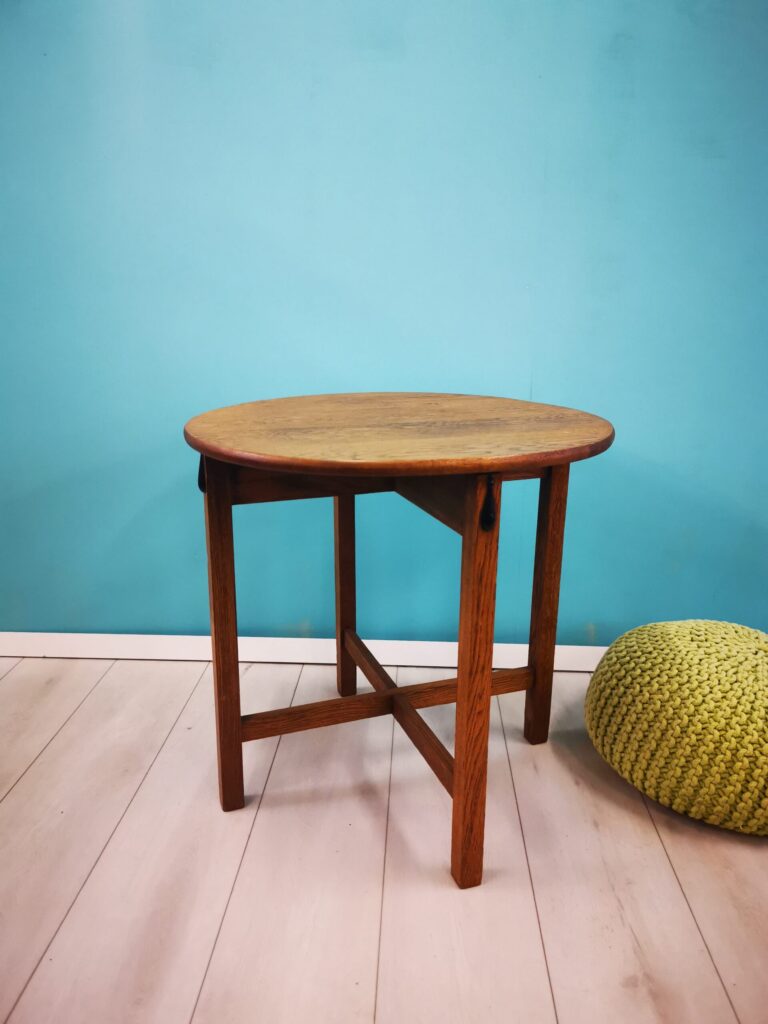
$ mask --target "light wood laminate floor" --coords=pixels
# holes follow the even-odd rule
[[[766,1024],[768,1011],[768,842],[695,823],[646,800],[602,763],[585,736],[582,710],[587,674],[558,675],[550,743],[532,748],[522,738],[522,693],[493,699],[484,885],[459,892],[449,875],[450,799],[390,717],[250,743],[245,748],[247,803],[243,810],[223,815],[217,799],[210,667],[199,663],[0,658],[0,1020],[21,1024],[189,1024],[315,1024],[377,1021],[381,1024],[653,1024]],[[244,713],[335,696],[335,670],[326,666],[242,665]],[[452,706],[422,712],[446,743],[452,746]],[[446,676],[446,670],[398,669],[399,683]]]

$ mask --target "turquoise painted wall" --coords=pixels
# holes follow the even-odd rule
[[[656,2],[287,0],[212,3],[153,0],[8,0],[0,5],[0,433],[0,629],[206,633],[207,607],[201,498],[196,490],[196,457],[181,440],[183,421],[208,407],[292,393],[377,389],[440,390],[501,394],[581,407],[612,419],[618,438],[610,453],[574,468],[561,609],[560,642],[604,643],[640,621],[704,615],[768,626],[766,395],[768,376],[768,7],[758,0]],[[457,622],[458,539],[395,496],[370,496],[359,505],[360,631],[368,636],[450,638]],[[243,632],[330,636],[333,619],[330,501],[237,510],[239,604]],[[525,637],[535,494],[531,484],[505,488],[497,638]]]

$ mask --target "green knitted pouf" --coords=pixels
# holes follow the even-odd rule
[[[768,633],[725,622],[691,620],[657,623],[636,628],[615,640],[601,660],[588,687],[585,706],[586,728],[597,751],[621,776],[651,798],[685,815],[740,832],[768,836]]]

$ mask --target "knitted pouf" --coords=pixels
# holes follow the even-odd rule
[[[768,836],[768,633],[725,622],[691,620],[650,624],[632,630],[617,639],[602,658],[588,686],[585,708],[587,730],[598,753],[625,779],[654,800],[691,817],[741,832]]]

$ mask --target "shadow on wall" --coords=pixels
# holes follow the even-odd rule
[[[93,467],[2,500],[4,550],[0,628],[7,630],[205,633],[208,629],[203,507],[196,483],[197,460],[173,444],[155,451]],[[718,501],[682,472],[616,450],[572,468],[558,640],[562,643],[606,644],[628,628],[645,621],[685,618],[720,618],[764,629],[768,620],[768,529],[746,503]],[[395,495],[371,495],[358,500],[359,630],[368,637],[450,639],[456,636],[460,547],[458,537]],[[331,636],[334,628],[332,502],[321,500],[263,505],[235,510],[239,620],[243,634]],[[536,501],[535,484],[521,483],[504,487],[496,636],[501,643],[526,640]]]
[[[558,639],[564,643],[606,643],[633,626],[646,622],[691,618],[724,619],[763,629],[768,623],[768,529],[761,510],[736,499],[729,503],[703,489],[700,480],[686,477],[684,467],[676,468],[622,452],[616,447],[597,460],[572,466]],[[597,617],[583,614],[587,608]]]
[[[169,447],[89,465],[89,469],[57,477],[48,471],[45,485],[4,494],[0,516],[5,523],[3,560],[6,570],[1,584],[0,629],[78,632],[183,632],[171,627],[206,599],[204,534],[201,502],[195,501],[197,493],[193,473],[180,477],[178,449]],[[199,514],[199,530],[191,530],[189,507]]]

